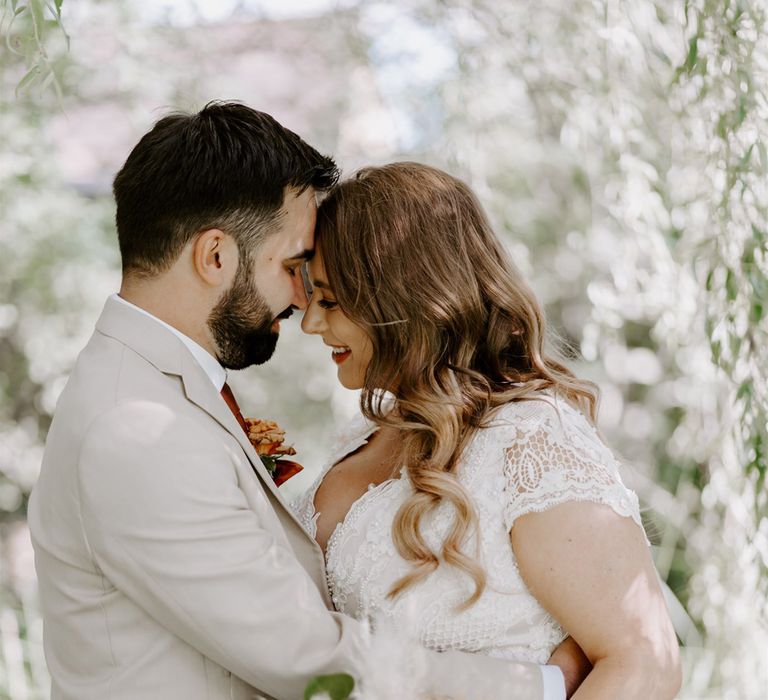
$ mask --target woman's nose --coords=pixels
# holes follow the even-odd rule
[[[322,311],[315,302],[310,301],[306,306],[301,323],[302,332],[309,334],[319,334],[323,332],[325,325]]]

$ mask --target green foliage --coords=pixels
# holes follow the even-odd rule
[[[304,692],[304,700],[311,700],[317,696],[326,697],[330,700],[347,700],[353,691],[355,684],[354,679],[347,674],[334,674],[332,675],[325,675],[316,677],[309,682]]]
[[[53,4],[45,0],[0,0],[0,34],[9,52],[22,57],[26,70],[16,86],[16,97],[21,92],[37,86],[42,93],[51,86],[61,102],[63,95],[57,73],[60,54],[69,47],[70,40],[63,24],[61,11],[64,0],[54,0]],[[55,39],[63,39],[66,47],[62,48],[55,44]],[[55,53],[51,54],[52,45]]]
[[[767,173],[765,115],[760,109],[768,97],[765,81],[765,44],[766,8],[754,3],[715,2],[711,0],[690,8],[689,24],[696,37],[705,42],[710,54],[710,66],[719,59],[720,71],[707,71],[706,63],[686,62],[679,72],[680,85],[689,87],[700,110],[712,109],[717,118],[710,150],[710,162],[725,165],[723,178],[714,184],[711,222],[719,235],[713,235],[701,246],[710,261],[706,280],[707,302],[707,322],[714,362],[726,372],[733,383],[738,411],[737,430],[742,447],[745,469],[756,472],[760,484],[764,482],[768,461],[765,446],[768,436],[768,389],[764,369],[768,364],[768,330],[764,317],[764,307],[768,299],[768,262],[766,258],[765,223],[768,219]],[[760,518],[768,518],[768,499],[761,488],[755,495]]]

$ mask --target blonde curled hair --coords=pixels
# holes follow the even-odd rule
[[[558,360],[544,352],[545,320],[538,302],[493,231],[476,197],[463,182],[437,169],[416,163],[403,162],[364,169],[332,190],[319,209],[316,234],[329,284],[342,311],[368,333],[374,349],[361,396],[362,413],[379,425],[395,427],[402,437],[398,464],[405,464],[414,491],[399,509],[393,524],[393,539],[399,554],[413,565],[411,571],[395,583],[389,594],[392,598],[430,574],[443,562],[464,571],[474,580],[474,591],[460,608],[465,609],[476,602],[487,585],[482,564],[463,550],[470,537],[478,543],[477,517],[471,497],[455,475],[461,455],[478,429],[484,426],[494,409],[505,403],[529,399],[543,389],[551,389],[575,404],[595,423],[598,391],[592,383],[578,379]],[[438,553],[431,550],[420,529],[425,517],[446,501],[454,507],[454,522]],[[382,401],[384,389],[394,395],[394,405],[388,408]]]

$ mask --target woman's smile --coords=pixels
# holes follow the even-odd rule
[[[338,365],[340,365],[348,359],[351,354],[351,349],[341,346],[332,346],[332,358],[334,362]]]

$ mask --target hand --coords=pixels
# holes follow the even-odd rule
[[[580,647],[569,635],[554,651],[547,664],[558,666],[564,675],[566,690],[566,697],[570,699],[592,669],[592,665]]]

